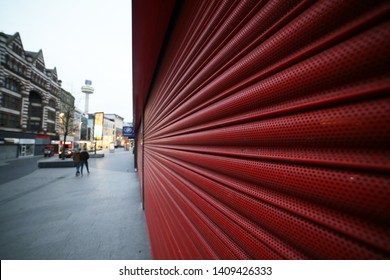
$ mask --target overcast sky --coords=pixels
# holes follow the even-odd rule
[[[62,87],[73,94],[76,99],[76,106],[84,110],[85,95],[80,90],[86,79],[91,80],[96,92],[90,97],[89,112],[97,112],[114,113],[124,117],[126,121],[132,121],[132,81],[131,40],[131,0],[0,0],[0,31],[12,35],[19,32],[25,50],[36,52],[42,49],[46,67],[50,69],[57,68],[58,77],[62,82]]]

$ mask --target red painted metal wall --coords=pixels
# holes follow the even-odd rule
[[[139,132],[138,163],[143,188],[145,213],[153,258],[161,259],[388,259],[390,255],[390,154],[389,150],[390,128],[390,4],[386,1],[327,0],[323,1],[238,1],[184,1],[173,15],[176,21],[166,42],[165,52],[160,55],[161,63],[158,67],[143,114],[142,138]]]

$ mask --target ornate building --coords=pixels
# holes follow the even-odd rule
[[[38,155],[43,153],[43,149],[46,144],[50,144],[52,140],[58,140],[59,122],[59,114],[63,108],[74,108],[74,98],[72,95],[61,88],[61,81],[58,80],[56,68],[52,69],[46,69],[42,50],[35,52],[25,51],[19,33],[11,35],[0,32],[0,144],[1,158],[9,158],[21,156],[25,156]]]

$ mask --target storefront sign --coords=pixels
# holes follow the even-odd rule
[[[17,138],[5,138],[3,139],[7,142],[10,142],[16,144],[35,144],[35,139],[31,139]]]
[[[94,124],[94,140],[102,140],[103,138],[103,129],[104,113],[102,112],[98,112],[100,113],[95,113]]]
[[[125,137],[134,138],[134,130],[132,126],[124,126],[123,129],[123,136]]]

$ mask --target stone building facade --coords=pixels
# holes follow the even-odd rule
[[[22,156],[29,156],[43,154],[44,146],[59,138],[58,134],[59,130],[59,114],[63,108],[74,108],[74,98],[72,95],[61,88],[61,82],[58,78],[56,68],[52,69],[46,69],[42,49],[37,52],[32,52],[24,50],[21,38],[19,34],[10,35],[0,32],[0,154],[2,158],[12,158]]]

